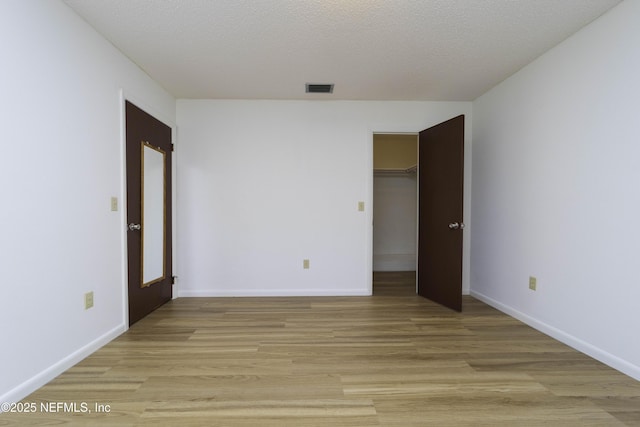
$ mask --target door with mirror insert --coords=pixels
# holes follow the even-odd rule
[[[128,278],[129,324],[133,324],[172,298],[171,209],[171,128],[134,105],[127,101],[126,106],[127,210]]]

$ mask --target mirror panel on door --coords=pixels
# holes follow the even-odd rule
[[[161,281],[165,278],[165,246],[166,242],[165,229],[166,214],[165,209],[165,158],[166,154],[163,150],[143,141],[142,145],[142,235],[141,286],[146,287]]]

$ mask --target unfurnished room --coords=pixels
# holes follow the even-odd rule
[[[640,281],[637,276],[640,163],[640,1],[636,0],[269,0],[1,0],[0,7],[2,154],[2,206],[0,211],[3,308],[0,312],[0,425],[237,426],[640,426]]]

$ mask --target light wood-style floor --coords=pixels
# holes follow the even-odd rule
[[[464,299],[463,314],[455,313],[415,295],[411,273],[375,274],[374,297],[252,298],[185,298],[172,301],[138,323],[127,332],[23,401],[85,403],[93,410],[95,404],[110,405],[110,413],[72,414],[0,414],[0,425],[48,425],[261,426],[546,426],[640,426],[640,383],[540,333],[470,297]]]

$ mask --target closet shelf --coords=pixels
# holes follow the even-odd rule
[[[400,175],[415,174],[417,171],[417,165],[415,165],[405,169],[401,168],[385,169],[374,169],[374,174],[377,175]]]

